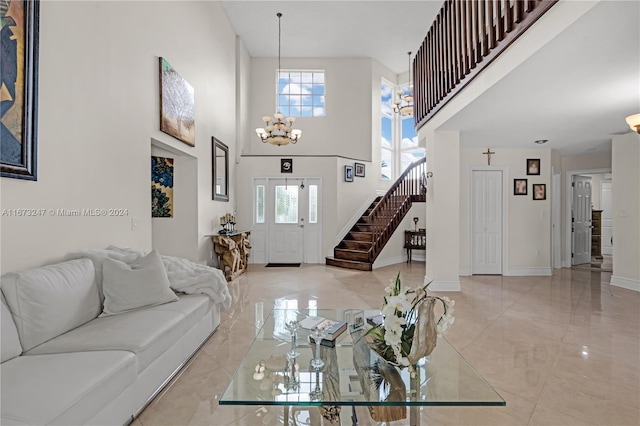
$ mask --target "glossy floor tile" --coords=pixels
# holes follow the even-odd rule
[[[468,361],[507,401],[507,407],[423,407],[421,411],[421,425],[592,425],[623,426],[640,425],[640,293],[608,285],[611,273],[575,268],[556,270],[551,277],[518,277],[484,276],[461,277],[461,292],[445,294],[456,300],[455,311],[456,320],[446,337]],[[182,371],[134,422],[133,426],[170,425],[283,425],[284,408],[259,406],[245,407],[219,405],[218,401],[265,318],[273,307],[295,300],[301,308],[315,303],[318,308],[380,308],[384,286],[400,271],[403,284],[417,287],[424,282],[424,263],[390,265],[371,272],[353,271],[319,265],[304,265],[298,268],[266,268],[262,265],[250,265],[248,272],[229,284],[234,305],[223,313],[220,327]],[[289,410],[289,425],[327,425],[316,408]],[[366,407],[358,407],[355,411],[359,425],[378,425],[371,418]],[[342,407],[341,424],[351,424],[352,408]],[[408,424],[407,419],[386,424],[395,426]]]

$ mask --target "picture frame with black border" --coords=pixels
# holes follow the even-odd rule
[[[540,159],[527,159],[527,175],[540,175]]]
[[[514,179],[514,190],[513,194],[516,195],[527,195],[528,181],[527,179]]]
[[[280,160],[281,164],[281,173],[292,173],[293,171],[293,162],[291,158],[284,158]]]
[[[355,169],[355,176],[360,177],[365,177],[365,164],[356,162],[354,165]]]
[[[345,165],[344,168],[344,178],[345,182],[353,182],[354,180],[353,166],[349,165]]]
[[[546,184],[533,184],[532,193],[533,200],[546,200]]]

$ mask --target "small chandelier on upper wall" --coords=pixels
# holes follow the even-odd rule
[[[394,103],[393,108],[394,112],[398,113],[405,116],[413,116],[414,108],[413,86],[411,80],[411,52],[408,52],[409,64],[409,85],[408,89],[406,93],[401,90],[397,91],[397,97]]]
[[[295,117],[286,117],[278,111],[272,117],[268,116],[262,117],[265,124],[265,128],[256,128],[256,133],[263,143],[268,143],[279,146],[286,145],[290,143],[295,144],[301,137],[302,131],[297,129],[293,129],[293,124],[295,121]],[[277,13],[279,30],[278,41],[278,68],[276,73],[279,74],[281,68],[280,64],[281,60],[281,21],[282,13]]]
[[[626,120],[627,124],[629,125],[630,129],[640,134],[640,113],[638,114],[632,115],[627,117]]]

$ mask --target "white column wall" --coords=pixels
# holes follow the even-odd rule
[[[640,151],[640,135],[636,133],[631,133],[624,135],[614,136],[612,146],[613,227],[613,271],[610,282],[613,285],[630,289],[640,292]]]
[[[426,207],[426,270],[425,283],[433,280],[429,288],[433,291],[460,291],[459,271],[460,201],[460,132],[448,131],[435,131],[428,135],[419,134],[421,140],[426,136],[426,148],[427,170],[433,173],[433,177],[428,180]]]

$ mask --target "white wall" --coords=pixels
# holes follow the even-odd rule
[[[503,265],[504,275],[547,275],[551,273],[551,155],[549,149],[495,149],[491,159],[491,166],[505,167],[507,171],[508,189],[504,199],[507,203],[508,218],[502,218],[507,220],[507,254],[507,265]],[[462,271],[470,271],[470,231],[469,227],[471,206],[469,182],[471,166],[486,164],[487,159],[480,149],[463,148],[461,152],[460,179],[460,265]],[[526,196],[513,196],[513,179],[528,179],[528,192]],[[527,158],[540,158],[540,175],[526,175]],[[546,184],[546,200],[532,200],[533,184]]]
[[[251,102],[247,134],[254,135],[243,141],[243,155],[303,155],[307,156],[320,155],[339,156],[361,160],[371,161],[372,122],[371,105],[371,83],[368,77],[372,75],[372,59],[363,58],[281,59],[282,67],[286,69],[304,69],[325,70],[326,98],[326,117],[299,117],[294,126],[302,131],[302,138],[298,143],[280,147],[261,143],[255,134],[254,129],[263,126],[262,116],[272,116],[276,111],[275,90],[277,59],[271,58],[252,58],[251,63]]]
[[[235,91],[235,36],[218,2],[123,2],[101,1],[83,2],[40,2],[40,21],[38,133],[38,182],[2,178],[2,208],[43,208],[47,209],[106,208],[127,209],[127,217],[2,217],[2,271],[16,270],[60,260],[66,252],[84,248],[98,248],[113,244],[149,250],[152,244],[152,222],[150,214],[150,138],[156,139],[196,157],[198,164],[198,260],[205,261],[210,251],[210,243],[203,235],[212,231],[212,221],[233,203],[223,203],[211,202],[211,136],[219,137],[235,154]],[[196,123],[196,146],[192,148],[159,130],[158,59],[162,55],[195,89]],[[131,230],[134,216],[138,224],[137,229]]]
[[[405,238],[404,233],[405,230],[415,230],[415,225],[413,221],[413,217],[418,217],[419,221],[417,227],[420,229],[426,227],[425,217],[426,211],[425,204],[419,202],[413,204],[411,208],[383,249],[378,256],[373,265],[374,269],[407,261],[407,253],[404,247]],[[426,257],[426,250],[412,250],[412,264],[416,264],[416,266],[423,267]]]
[[[613,272],[610,284],[640,291],[640,153],[640,135],[633,133],[624,135],[614,136],[612,145],[613,193],[612,209],[613,213]]]

